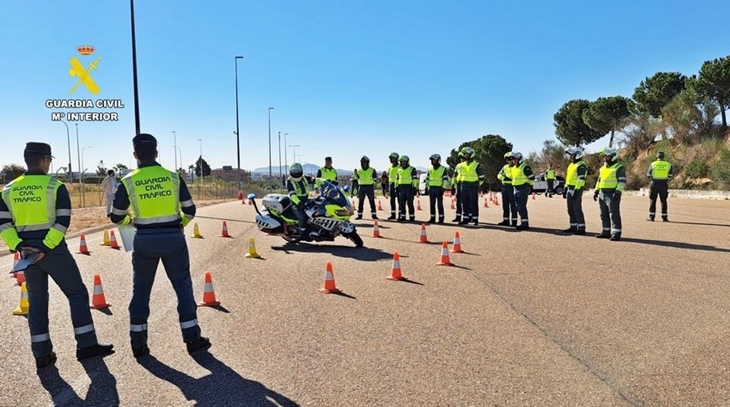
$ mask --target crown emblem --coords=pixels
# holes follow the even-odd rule
[[[86,56],[90,55],[94,52],[95,48],[92,46],[87,45],[84,45],[77,47],[77,51],[82,55]]]

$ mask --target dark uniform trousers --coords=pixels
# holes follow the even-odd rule
[[[24,270],[29,304],[28,319],[31,337],[31,347],[34,357],[42,357],[51,353],[53,347],[50,339],[48,311],[49,304],[48,283],[49,276],[54,280],[69,301],[71,316],[77,347],[82,348],[97,344],[97,339],[89,306],[89,293],[82,280],[79,269],[64,240],[58,246],[46,253],[43,259]],[[42,244],[42,240],[25,240],[27,244],[38,247]]]
[[[517,220],[517,209],[515,200],[514,195],[514,188],[510,185],[502,185],[501,189],[502,201],[503,217],[503,221],[509,221],[514,226],[516,226]]]
[[[406,205],[407,205],[409,214],[409,218],[411,221],[415,220],[415,213],[413,188],[410,184],[408,185],[404,185],[398,186],[398,194],[399,216],[400,219],[405,219],[406,211]]]
[[[550,179],[551,180],[547,180],[547,188],[546,195],[548,196],[552,196],[554,187],[554,180]]]
[[[444,192],[442,187],[436,186],[429,186],[429,196],[430,214],[431,218],[435,218],[436,214],[436,208],[438,208],[439,220],[443,220],[445,215],[444,216],[443,195]]]
[[[189,254],[182,228],[138,229],[134,241],[134,250],[132,258],[134,272],[133,279],[133,296],[129,306],[131,328],[130,335],[132,346],[144,346],[147,342],[147,321],[150,311],[149,306],[150,296],[159,262],[161,260],[178,299],[178,304],[177,308],[183,340],[189,342],[200,338],[201,331],[197,323],[197,305],[194,298],[190,270]]]
[[[464,213],[463,208],[463,198],[461,184],[462,183],[458,182],[455,188],[456,206],[456,214],[455,221],[461,220],[462,214]]]
[[[622,225],[619,206],[620,204],[620,196],[617,198],[613,190],[601,190],[599,196],[600,215],[602,223],[602,235],[613,235],[611,236],[621,237],[622,231]]]
[[[570,227],[577,230],[585,230],[585,220],[582,205],[582,200],[583,190],[577,191],[571,186],[566,192],[567,209],[569,217]]]
[[[395,218],[397,211],[396,202],[400,201],[397,187],[394,183],[390,183],[389,186],[390,204],[391,216]]]
[[[529,221],[527,207],[528,198],[530,194],[531,188],[530,184],[525,184],[518,186],[514,186],[514,200],[516,204],[517,211],[519,215],[521,225],[529,225]]]
[[[668,185],[666,181],[652,181],[650,185],[650,206],[649,210],[650,214],[650,218],[654,218],[656,214],[656,205],[657,197],[659,197],[661,204],[661,216],[664,220],[668,217],[667,212]]]
[[[371,216],[377,216],[376,208],[375,203],[375,198],[374,185],[360,185],[358,193],[358,216],[362,216],[364,204],[364,199],[367,195],[371,210]]]
[[[463,219],[469,221],[477,221],[479,213],[478,199],[479,197],[479,187],[478,183],[466,183],[462,182],[461,188],[462,212]]]

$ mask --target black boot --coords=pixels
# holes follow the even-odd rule
[[[392,214],[391,216],[386,219],[388,220],[395,220],[396,218],[396,216]]]
[[[431,216],[429,220],[428,222],[427,220],[427,223],[432,224],[436,223],[435,216]]]
[[[77,349],[76,355],[78,361],[95,357],[100,356],[104,356],[109,355],[114,353],[113,345],[103,345],[98,343],[88,347]]]
[[[460,222],[461,220],[461,216],[457,215],[452,221],[453,222]]]
[[[201,337],[197,339],[190,342],[186,342],[186,345],[188,353],[192,353],[200,350],[207,349],[211,346],[210,340],[205,337]]]

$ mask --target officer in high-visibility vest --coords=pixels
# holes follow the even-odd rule
[[[547,184],[547,188],[546,195],[551,198],[552,198],[554,191],[554,184],[556,177],[555,172],[549,164],[548,167],[546,171],[545,172],[545,177]]]
[[[622,233],[622,225],[620,213],[620,202],[623,190],[626,183],[626,174],[625,167],[617,161],[618,155],[618,150],[611,148],[604,148],[601,153],[604,159],[604,164],[600,170],[594,194],[594,201],[598,200],[600,195],[600,213],[602,224],[602,233],[596,236],[598,238],[606,238],[612,241],[616,241],[620,240]]]
[[[76,355],[78,360],[113,354],[113,345],[99,345],[89,306],[89,293],[82,280],[79,269],[66,244],[65,235],[71,219],[71,203],[68,191],[63,183],[47,175],[53,158],[50,144],[29,141],[24,149],[24,159],[28,169],[24,174],[6,185],[3,189],[0,201],[0,236],[12,252],[18,252],[23,259],[36,255],[34,262],[24,272],[29,301],[28,320],[32,352],[38,369],[55,364],[57,359],[49,333],[48,308],[49,304],[48,281],[49,276],[54,280],[68,300],[77,348]]]
[[[470,147],[464,147],[461,151],[465,159],[460,172],[460,176],[462,199],[462,219],[458,224],[466,224],[472,221],[474,225],[478,225],[479,205],[478,206],[479,192],[479,187],[485,182],[485,175],[482,167],[474,156],[475,150]]]
[[[315,182],[311,177],[304,175],[301,163],[293,163],[290,167],[289,176],[286,182],[287,192],[293,205],[293,211],[295,215],[299,220],[298,225],[300,232],[300,236],[306,240],[316,239],[319,235],[319,230],[313,230],[310,224],[308,223],[309,217],[305,211],[306,204],[309,200],[309,194],[311,187]]]
[[[584,191],[586,179],[588,173],[586,165],[582,159],[584,155],[583,149],[579,147],[569,147],[565,149],[565,153],[570,162],[566,171],[566,191],[565,195],[567,202],[567,207],[570,225],[568,229],[564,230],[565,233],[572,233],[580,235],[585,235],[585,221],[582,206],[582,196]]]
[[[444,212],[443,199],[444,190],[448,188],[449,177],[445,167],[440,164],[441,156],[438,154],[432,154],[430,157],[431,166],[428,171],[427,176],[427,187],[429,195],[430,220],[427,222],[431,224],[436,223],[436,209],[438,206],[438,223],[443,225],[445,216]]]
[[[520,219],[520,224],[515,228],[518,230],[529,230],[529,223],[527,207],[528,198],[530,194],[531,188],[534,183],[534,174],[531,168],[527,163],[523,161],[523,155],[519,152],[512,152],[510,158],[513,165],[512,172],[512,181],[517,209]]]
[[[377,175],[377,171],[369,166],[370,160],[367,156],[363,156],[360,161],[361,167],[355,175],[359,185],[358,198],[358,214],[356,219],[362,219],[363,210],[365,197],[369,198],[368,199],[371,211],[371,217],[373,220],[377,220],[377,209],[375,205],[375,182]]]
[[[157,161],[157,140],[152,135],[142,133],[133,138],[134,155],[139,167],[125,176],[119,184],[114,201],[111,220],[120,225],[132,225],[136,227],[132,256],[133,274],[132,298],[129,306],[131,347],[134,357],[142,357],[150,353],[147,343],[150,294],[160,259],[176,293],[178,302],[177,308],[182,336],[189,353],[210,347],[209,338],[202,337],[197,317],[197,305],[193,295],[188,248],[183,228],[195,217],[196,208],[186,184],[179,173],[165,169]],[[131,207],[133,218],[127,215],[127,209]]]
[[[497,178],[501,186],[502,205],[503,213],[503,221],[496,224],[498,225],[505,226],[517,226],[517,214],[516,203],[514,197],[514,189],[512,185],[512,172],[514,166],[511,161],[511,152],[507,152],[503,155],[507,162],[498,173]]]
[[[650,204],[648,221],[654,221],[656,213],[656,206],[657,196],[661,201],[661,217],[663,222],[668,222],[667,204],[668,192],[668,181],[673,177],[673,166],[669,162],[665,160],[665,155],[662,151],[658,152],[656,161],[652,162],[647,172],[647,176],[650,180]]]
[[[398,160],[399,158],[399,154],[395,152],[391,152],[389,156],[389,160],[391,164],[388,168],[389,191],[390,199],[390,210],[391,214],[388,220],[395,220],[397,217],[397,210],[396,203],[400,201],[398,198],[397,181],[397,176],[399,167],[400,168]]]
[[[400,222],[404,222],[406,214],[406,206],[408,207],[409,217],[409,221],[415,221],[415,215],[414,198],[416,194],[418,185],[418,177],[416,169],[410,165],[408,155],[404,155],[399,157],[400,166],[398,167],[397,178],[396,182],[398,191],[398,205],[400,210],[398,220]]]
[[[466,160],[463,155],[463,150],[459,150],[458,157],[460,162],[456,164],[454,171],[453,179],[451,184],[452,190],[452,196],[455,196],[456,204],[456,212],[455,217],[451,222],[461,222],[462,218],[463,210],[463,202],[461,190],[461,174],[464,163]]]
[[[318,170],[316,177],[318,179],[322,179],[327,180],[337,185],[338,183],[338,175],[336,169],[332,165],[332,158],[328,156],[329,157],[325,157],[325,165]]]

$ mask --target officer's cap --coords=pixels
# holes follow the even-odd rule
[[[155,137],[150,134],[142,133],[133,138],[133,145],[135,149],[156,149],[157,145],[157,141]]]
[[[24,154],[33,154],[42,156],[47,157],[55,158],[52,154],[51,146],[49,144],[40,142],[28,142],[25,147]]]

